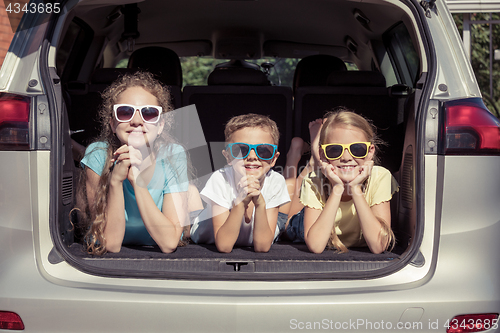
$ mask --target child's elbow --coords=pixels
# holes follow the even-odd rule
[[[158,245],[160,249],[163,253],[170,253],[174,252],[177,248],[178,244],[178,242],[167,242],[163,244],[158,244]]]
[[[119,243],[110,243],[106,244],[106,251],[109,252],[113,253],[117,253],[121,251],[121,242]]]
[[[381,244],[376,244],[372,246],[369,246],[370,251],[374,254],[379,254],[385,251],[385,247]]]
[[[310,252],[317,254],[321,254],[324,250],[325,249],[316,248],[312,247],[314,248],[309,247]]]
[[[157,244],[162,252],[165,253],[170,253],[174,252],[177,248],[179,244],[179,238],[175,237],[177,236],[173,236],[167,239],[163,239],[161,242],[157,242]]]
[[[269,252],[271,245],[269,244],[254,244],[254,251],[260,253],[265,253]]]
[[[167,253],[167,254],[171,253],[175,251],[177,247],[168,247],[162,246],[164,247],[160,247],[160,249],[163,253]]]
[[[218,244],[216,243],[217,250],[222,253],[228,253],[232,252],[233,247],[225,244]]]
[[[384,252],[385,249],[382,247],[376,247],[371,249],[370,249],[372,253],[377,254],[382,254],[380,253]]]
[[[310,252],[317,254],[321,254],[324,251],[325,247],[317,246],[317,244],[310,244],[310,243],[306,241],[306,244]]]

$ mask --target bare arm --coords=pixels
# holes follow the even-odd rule
[[[321,164],[321,170],[333,186],[330,194],[322,210],[306,207],[304,213],[304,238],[309,250],[314,253],[322,253],[326,246],[333,230],[336,216],[344,190],[344,185],[336,173],[331,165],[323,161]]]
[[[245,203],[240,202],[230,210],[215,204],[212,207],[212,213],[213,217],[212,219],[214,232],[215,244],[219,252],[226,253],[230,253],[232,250],[238,238],[241,226],[241,224],[246,208]]]
[[[171,253],[177,248],[183,229],[180,222],[186,220],[187,208],[187,192],[173,193],[168,193],[164,194],[162,210],[158,209],[147,188],[139,186],[134,184],[134,190],[138,207],[144,224],[148,232],[164,253]]]
[[[304,216],[304,238],[309,250],[314,253],[322,253],[324,250],[330,238],[331,233],[334,227],[335,219],[339,206],[341,198],[341,194],[337,193],[334,191],[328,198],[323,210],[313,209],[315,208],[305,207]],[[342,193],[344,191],[339,189],[339,192]]]
[[[371,252],[378,254],[382,252],[386,249],[388,240],[387,238],[381,237],[382,223],[385,223],[390,228],[391,219],[390,210],[390,202],[385,202],[369,207],[364,195],[357,192],[353,194],[353,200],[359,219],[364,238]]]
[[[274,229],[272,231],[269,221],[274,221],[274,228],[276,227],[278,208],[267,210],[265,201],[260,192],[260,183],[256,178],[250,177],[242,177],[238,184],[239,194],[235,205],[230,210],[214,204],[212,210],[215,243],[219,251],[227,253],[231,252],[238,238],[243,218],[246,211],[255,209],[254,216],[254,228],[253,232],[254,248],[256,252],[268,252],[274,238]]]
[[[151,159],[151,154],[144,158],[143,155],[149,153],[140,150],[133,147],[129,147],[131,154],[131,167],[128,174],[128,178],[134,189],[135,197],[143,223],[146,229],[155,242],[160,248],[163,253],[172,253],[177,247],[183,231],[183,226],[186,222],[188,209],[187,200],[188,197],[187,190],[182,192],[164,193],[162,208],[158,208],[147,187],[151,180],[157,167],[156,161]]]
[[[235,201],[236,202],[230,210],[215,204],[212,207],[212,217],[214,232],[215,243],[219,252],[227,253],[231,252],[239,236],[241,226],[241,222],[247,209],[252,201],[253,196],[260,195],[260,192],[256,188],[255,182],[252,181],[250,186],[246,176],[240,179],[237,185],[238,191],[238,196]]]
[[[123,180],[126,178],[130,164],[128,160],[128,156],[125,149],[121,146],[123,154],[119,155],[117,163],[109,176],[110,178],[108,191],[104,215],[105,214],[106,221],[102,221],[105,225],[102,235],[105,240],[106,250],[110,252],[118,252],[120,251],[125,231],[125,216],[124,211]],[[85,168],[86,176],[86,193],[91,215],[91,220],[95,221],[97,214],[95,205],[97,200],[96,196],[99,186],[101,176],[88,167]],[[115,159],[110,162],[113,163]]]
[[[127,146],[121,146],[115,154],[116,158],[116,162],[111,173],[110,178],[109,189],[107,197],[106,214],[106,225],[104,229],[104,237],[106,241],[106,250],[110,252],[120,252],[125,232],[125,209],[123,189],[123,182],[127,177],[130,167],[130,161]],[[113,163],[115,159],[111,161]]]
[[[108,194],[106,200],[107,204],[105,214],[106,216],[105,227],[103,231],[103,236],[106,241],[106,250],[112,252],[118,252],[120,251],[125,231],[124,199],[123,192],[123,181],[126,177],[129,163],[126,154],[124,154],[111,173]],[[95,210],[95,202],[101,176],[88,167],[85,168],[86,176],[86,192],[91,214],[91,220],[95,221],[97,214]]]
[[[257,252],[268,252],[271,246],[274,239],[278,215],[279,208],[278,207],[266,209],[266,204],[261,194],[255,201],[254,225],[253,236],[254,250]]]
[[[86,191],[87,199],[91,213],[91,219],[94,220],[96,215],[95,208],[94,203],[95,205],[95,197],[99,184],[100,176],[91,169],[87,167],[85,167],[86,179]]]
[[[390,204],[388,201],[370,207],[367,202],[364,194],[362,190],[364,181],[366,180],[371,173],[373,166],[373,161],[367,161],[361,168],[360,174],[348,184],[354,205],[357,213],[364,238],[371,252],[378,254],[384,251],[387,247],[388,238],[382,236],[381,231],[383,222],[389,229],[391,223]]]

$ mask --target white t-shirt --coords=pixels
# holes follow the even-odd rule
[[[230,210],[234,206],[237,193],[234,171],[231,166],[227,166],[214,172],[207,182],[200,194],[202,199],[207,203],[207,207],[195,219],[191,228],[191,238],[195,243],[202,244],[214,244],[215,242],[212,218],[212,206],[215,204]],[[284,177],[271,169],[266,175],[262,186],[261,193],[266,203],[266,209],[278,207],[290,201],[290,199]],[[246,223],[243,216],[239,236],[234,246],[253,246],[253,234],[255,207],[250,223]],[[279,229],[276,225],[275,240],[279,233]]]

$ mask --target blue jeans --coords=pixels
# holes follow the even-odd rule
[[[279,229],[279,233],[277,237],[276,236],[273,242],[275,242],[279,239],[281,234],[284,232],[285,232],[285,226],[288,219],[288,215],[281,212],[278,213],[277,225]]]
[[[304,209],[302,209],[299,213],[295,214],[290,220],[288,225],[285,231],[286,235],[290,241],[297,242],[305,242],[304,235]]]

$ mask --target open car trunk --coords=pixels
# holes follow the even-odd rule
[[[89,137],[79,140],[78,134],[70,138],[71,131],[79,131],[90,120],[95,120],[95,110],[84,104],[99,98],[99,92],[91,90],[98,86],[91,79],[91,73],[82,73],[89,61],[80,55],[87,46],[87,57],[94,57],[98,66],[107,65],[113,52],[122,55],[127,52],[116,47],[127,45],[121,38],[123,23],[115,24],[107,13],[116,13],[121,5],[119,0],[114,6],[98,6],[91,11],[92,5],[76,7],[72,21],[80,31],[74,39],[78,41],[66,57],[64,72],[58,73],[63,82],[54,89],[63,93],[55,98],[65,99],[61,135],[64,143],[61,156],[55,155],[55,163],[63,168],[58,183],[52,189],[55,198],[59,199],[56,209],[57,217],[52,225],[52,233],[57,253],[52,260],[65,260],[78,269],[93,275],[129,277],[225,280],[363,279],[384,276],[396,271],[408,264],[421,265],[418,253],[418,241],[421,231],[417,221],[417,193],[422,180],[417,178],[419,156],[416,156],[416,125],[417,106],[426,85],[425,74],[420,72],[399,74],[397,84],[381,88],[389,94],[383,97],[393,106],[388,109],[381,104],[367,99],[368,93],[353,93],[354,88],[335,87],[334,93],[326,93],[321,89],[307,87],[292,97],[292,89],[279,91],[278,95],[290,98],[285,106],[288,111],[274,115],[276,121],[281,123],[280,130],[286,133],[280,142],[281,156],[285,156],[290,137],[298,135],[308,139],[303,127],[314,114],[307,109],[307,102],[317,96],[350,96],[341,103],[364,101],[369,107],[364,114],[379,124],[380,134],[387,144],[383,149],[382,166],[387,166],[401,186],[391,200],[392,228],[396,237],[396,245],[392,250],[379,254],[372,254],[368,248],[352,248],[346,253],[339,253],[334,250],[326,250],[321,254],[310,253],[305,244],[281,242],[272,245],[269,253],[255,253],[252,248],[236,248],[229,254],[219,253],[215,246],[191,244],[178,248],[174,253],[164,254],[156,247],[123,247],[119,253],[107,253],[101,256],[90,255],[85,251],[81,237],[76,237],[74,226],[68,219],[71,209],[75,206],[78,168],[71,153],[71,138],[86,146],[91,136],[97,133],[94,123],[85,130]],[[370,17],[386,17],[388,21],[381,23],[378,18],[370,30],[356,25],[359,41],[366,37],[370,46],[349,44],[339,52],[345,56],[345,61],[354,61],[361,70],[376,72],[383,71],[382,58],[388,54],[376,55],[397,46],[395,40],[400,37],[397,28],[405,25],[414,42],[418,39],[416,34],[417,28],[409,25],[410,20],[404,17],[402,10],[389,2],[380,1],[381,6],[343,1],[331,1],[335,8],[345,7],[341,12],[368,13]],[[208,146],[209,152],[196,147],[189,151],[203,177],[219,167],[211,154],[217,149]],[[191,88],[191,96],[195,96],[200,105],[196,104],[202,127],[209,121],[217,120],[222,126],[228,118],[215,118],[212,111],[202,105],[207,92],[196,94],[196,88]],[[178,95],[174,95],[176,106],[186,106],[187,89],[178,87]],[[154,6],[145,2],[139,4],[143,15],[149,14]],[[148,36],[143,45],[155,45],[153,38],[141,32],[141,36]],[[335,45],[330,48],[318,47],[318,52],[340,50]],[[177,45],[174,36],[163,44],[173,47]],[[96,52],[96,41],[101,42],[104,53]],[[243,94],[246,87],[237,87],[235,96]],[[107,28],[98,18],[108,17]],[[336,39],[343,41],[346,37],[340,32]],[[326,108],[324,101],[319,103],[321,112]],[[147,16],[141,16],[140,22],[147,22]],[[204,127],[206,142],[211,142]],[[272,41],[273,48],[283,44]],[[244,104],[249,104],[254,97],[250,97]],[[204,41],[200,47],[211,44]],[[405,75],[411,78],[403,83]],[[303,101],[304,105],[297,106],[298,101]],[[142,46],[139,38],[135,45]],[[229,94],[233,86],[224,91]],[[284,49],[292,45],[286,42]],[[87,114],[83,110],[94,110]],[[394,68],[402,65],[393,63]],[[391,61],[398,61],[396,55]],[[363,113],[363,107],[356,110]],[[388,8],[387,15],[383,11]]]

